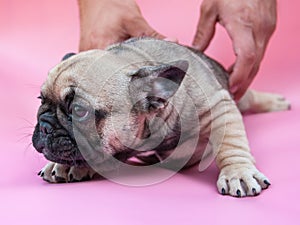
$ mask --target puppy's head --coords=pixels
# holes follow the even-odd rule
[[[80,165],[90,161],[102,163],[110,156],[122,160],[134,155],[137,151],[152,148],[151,144],[157,141],[163,131],[159,131],[160,126],[155,121],[156,116],[164,117],[164,111],[168,105],[168,101],[175,93],[179,87],[185,75],[188,65],[187,61],[177,61],[170,64],[161,64],[151,65],[147,62],[145,65],[133,63],[128,67],[128,63],[111,56],[102,57],[108,53],[100,50],[93,50],[69,57],[65,57],[63,62],[51,70],[46,81],[41,88],[41,103],[37,116],[37,122],[32,139],[34,147],[49,160],[58,163],[72,165]]]

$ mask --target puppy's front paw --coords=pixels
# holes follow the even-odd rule
[[[220,173],[217,183],[218,191],[224,195],[228,194],[235,197],[254,196],[259,195],[262,190],[267,188],[270,184],[268,178],[259,171],[258,171],[254,165],[246,165],[240,164],[242,165],[230,165],[223,168]]]
[[[40,176],[46,181],[52,183],[62,183],[69,182],[84,181],[92,179],[95,174],[95,172],[91,169],[87,167],[78,167],[65,165],[51,162],[50,162],[37,174]]]

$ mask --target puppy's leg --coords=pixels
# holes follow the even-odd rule
[[[238,103],[237,102],[238,107],[242,113],[259,113],[277,111],[281,111],[285,110],[290,109],[290,104],[283,96],[276,94],[261,92],[260,92],[253,90],[248,90]]]
[[[212,116],[211,129],[212,129],[210,141],[212,143],[212,147],[216,156],[216,163],[220,171],[219,177],[217,182],[217,186],[220,193],[238,197],[258,195],[262,189],[267,188],[270,184],[267,177],[266,177],[254,166],[254,159],[251,154],[241,114],[235,104],[232,100],[226,99],[228,100],[223,100],[214,106]]]
[[[42,177],[45,181],[47,181],[51,183],[60,183],[69,182],[84,181],[92,179],[93,177],[96,173],[91,168],[83,166],[81,167],[70,166],[51,162],[49,162],[39,173],[38,175]]]

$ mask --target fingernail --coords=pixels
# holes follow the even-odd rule
[[[201,49],[201,45],[197,44],[193,44],[192,47],[193,48],[198,50]]]
[[[236,192],[238,197],[241,197],[241,191],[240,190],[236,190],[238,191]]]
[[[264,183],[269,186],[272,184],[267,180],[264,180]]]
[[[168,37],[164,39],[166,41],[178,43],[178,39],[174,37]]]
[[[232,86],[230,89],[230,92],[234,94],[236,91],[237,93],[238,87],[238,85],[234,85],[236,86]]]

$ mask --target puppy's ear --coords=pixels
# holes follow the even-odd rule
[[[67,53],[62,59],[61,61],[63,61],[73,56],[73,55],[77,55],[74,53]]]
[[[159,68],[154,73],[153,72],[154,78],[152,82],[152,88],[151,95],[157,97],[164,99],[168,99],[174,95],[178,89],[182,81],[186,74],[186,72],[188,68],[188,62],[186,61],[181,60],[179,61],[174,62],[171,64],[166,66],[162,66]]]
[[[145,110],[151,108],[155,109],[159,109],[164,107],[169,98],[173,96],[176,92],[181,84],[185,76],[189,66],[188,62],[184,60],[179,60],[168,64],[164,64],[156,66],[149,66],[143,67],[136,71],[132,75],[132,81],[130,87],[130,94],[133,99],[143,99],[143,105],[139,105]]]

